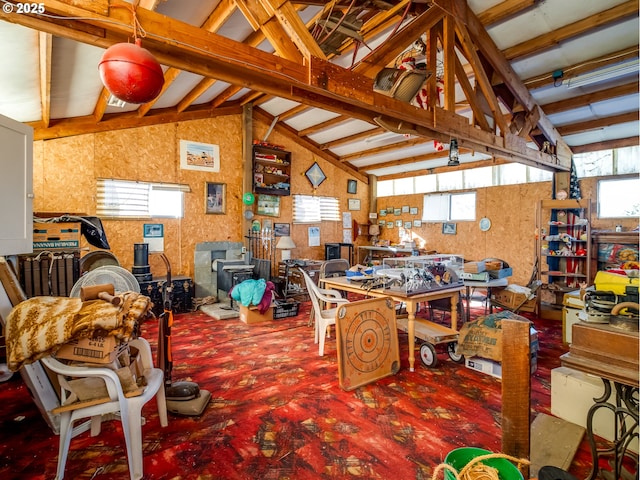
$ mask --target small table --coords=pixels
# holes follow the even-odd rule
[[[508,278],[504,277],[506,278],[492,279],[485,281],[463,279],[464,286],[466,287],[466,297],[467,301],[466,318],[467,323],[470,319],[470,292],[471,288],[482,288],[487,290],[487,297],[489,304],[490,314],[492,311],[492,305],[490,300],[491,296],[491,289],[495,287],[506,287],[508,284]]]
[[[361,284],[349,280],[346,276],[318,279],[325,287],[375,297],[390,297],[395,301],[401,303],[405,303],[408,317],[407,320],[407,326],[409,353],[409,367],[411,372],[414,372],[415,358],[415,314],[419,303],[431,301],[445,298],[449,298],[451,303],[451,330],[457,332],[457,307],[459,299],[459,294],[463,287],[462,285],[450,288],[410,295],[388,290],[382,288],[370,289],[363,288]],[[420,319],[420,323],[429,321]]]

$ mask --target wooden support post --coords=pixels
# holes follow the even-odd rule
[[[531,377],[530,366],[530,322],[513,319],[502,319],[502,452],[513,457],[525,459],[530,459],[530,403]],[[522,466],[522,473],[525,478],[529,478],[529,466]]]

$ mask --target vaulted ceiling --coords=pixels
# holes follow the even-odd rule
[[[114,0],[48,0],[32,4],[3,0],[0,18],[0,113],[35,127],[35,139],[49,139],[92,132],[241,113],[250,106],[252,115],[364,182],[370,173],[382,179],[514,162],[560,171],[568,170],[572,153],[638,144],[638,0],[404,0],[396,2],[377,0],[334,0],[329,2],[272,0],[135,0],[133,4]],[[164,86],[159,96],[149,103],[117,105],[101,82],[97,67],[106,49],[117,42],[131,42],[135,34],[164,67]],[[382,76],[393,68],[407,68],[426,66],[428,76],[415,98],[407,102],[390,96]],[[448,166],[448,146],[454,137],[460,145],[460,166]]]

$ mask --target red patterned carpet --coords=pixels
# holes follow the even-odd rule
[[[347,393],[338,387],[335,337],[327,341],[324,358],[319,356],[308,321],[308,306],[303,305],[298,316],[249,326],[236,319],[219,321],[200,312],[176,315],[173,331],[174,353],[173,381],[192,380],[212,393],[212,399],[201,417],[170,416],[169,427],[161,429],[153,401],[144,408],[146,423],[143,427],[144,470],[146,479],[345,479],[428,479],[450,450],[462,446],[477,446],[499,453],[501,446],[501,381],[451,362],[443,349],[438,367],[427,369],[417,361],[415,373],[408,370],[406,334],[400,335],[402,365],[400,373]],[[19,375],[0,385],[0,479],[55,479],[58,437],[51,432],[33,402]],[[72,441],[66,473],[68,479],[129,479],[119,422],[104,424],[102,436],[92,439],[87,432]],[[560,323],[535,320],[540,342],[538,369],[532,379],[532,419],[537,412],[550,413],[550,370],[560,365],[559,357],[563,352]],[[584,441],[570,470],[579,478],[584,478],[590,469],[589,449]],[[143,325],[142,335],[156,345],[157,325],[153,321]]]

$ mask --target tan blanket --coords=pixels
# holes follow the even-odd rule
[[[118,307],[104,300],[82,301],[78,298],[60,297],[34,297],[20,303],[13,308],[6,320],[5,331],[8,368],[15,372],[24,364],[31,363],[47,355],[56,353],[60,346],[74,339],[93,337],[95,332],[104,335],[112,335],[125,342],[129,341],[139,321],[149,314],[152,304],[150,298],[132,291],[117,295],[123,299]]]

